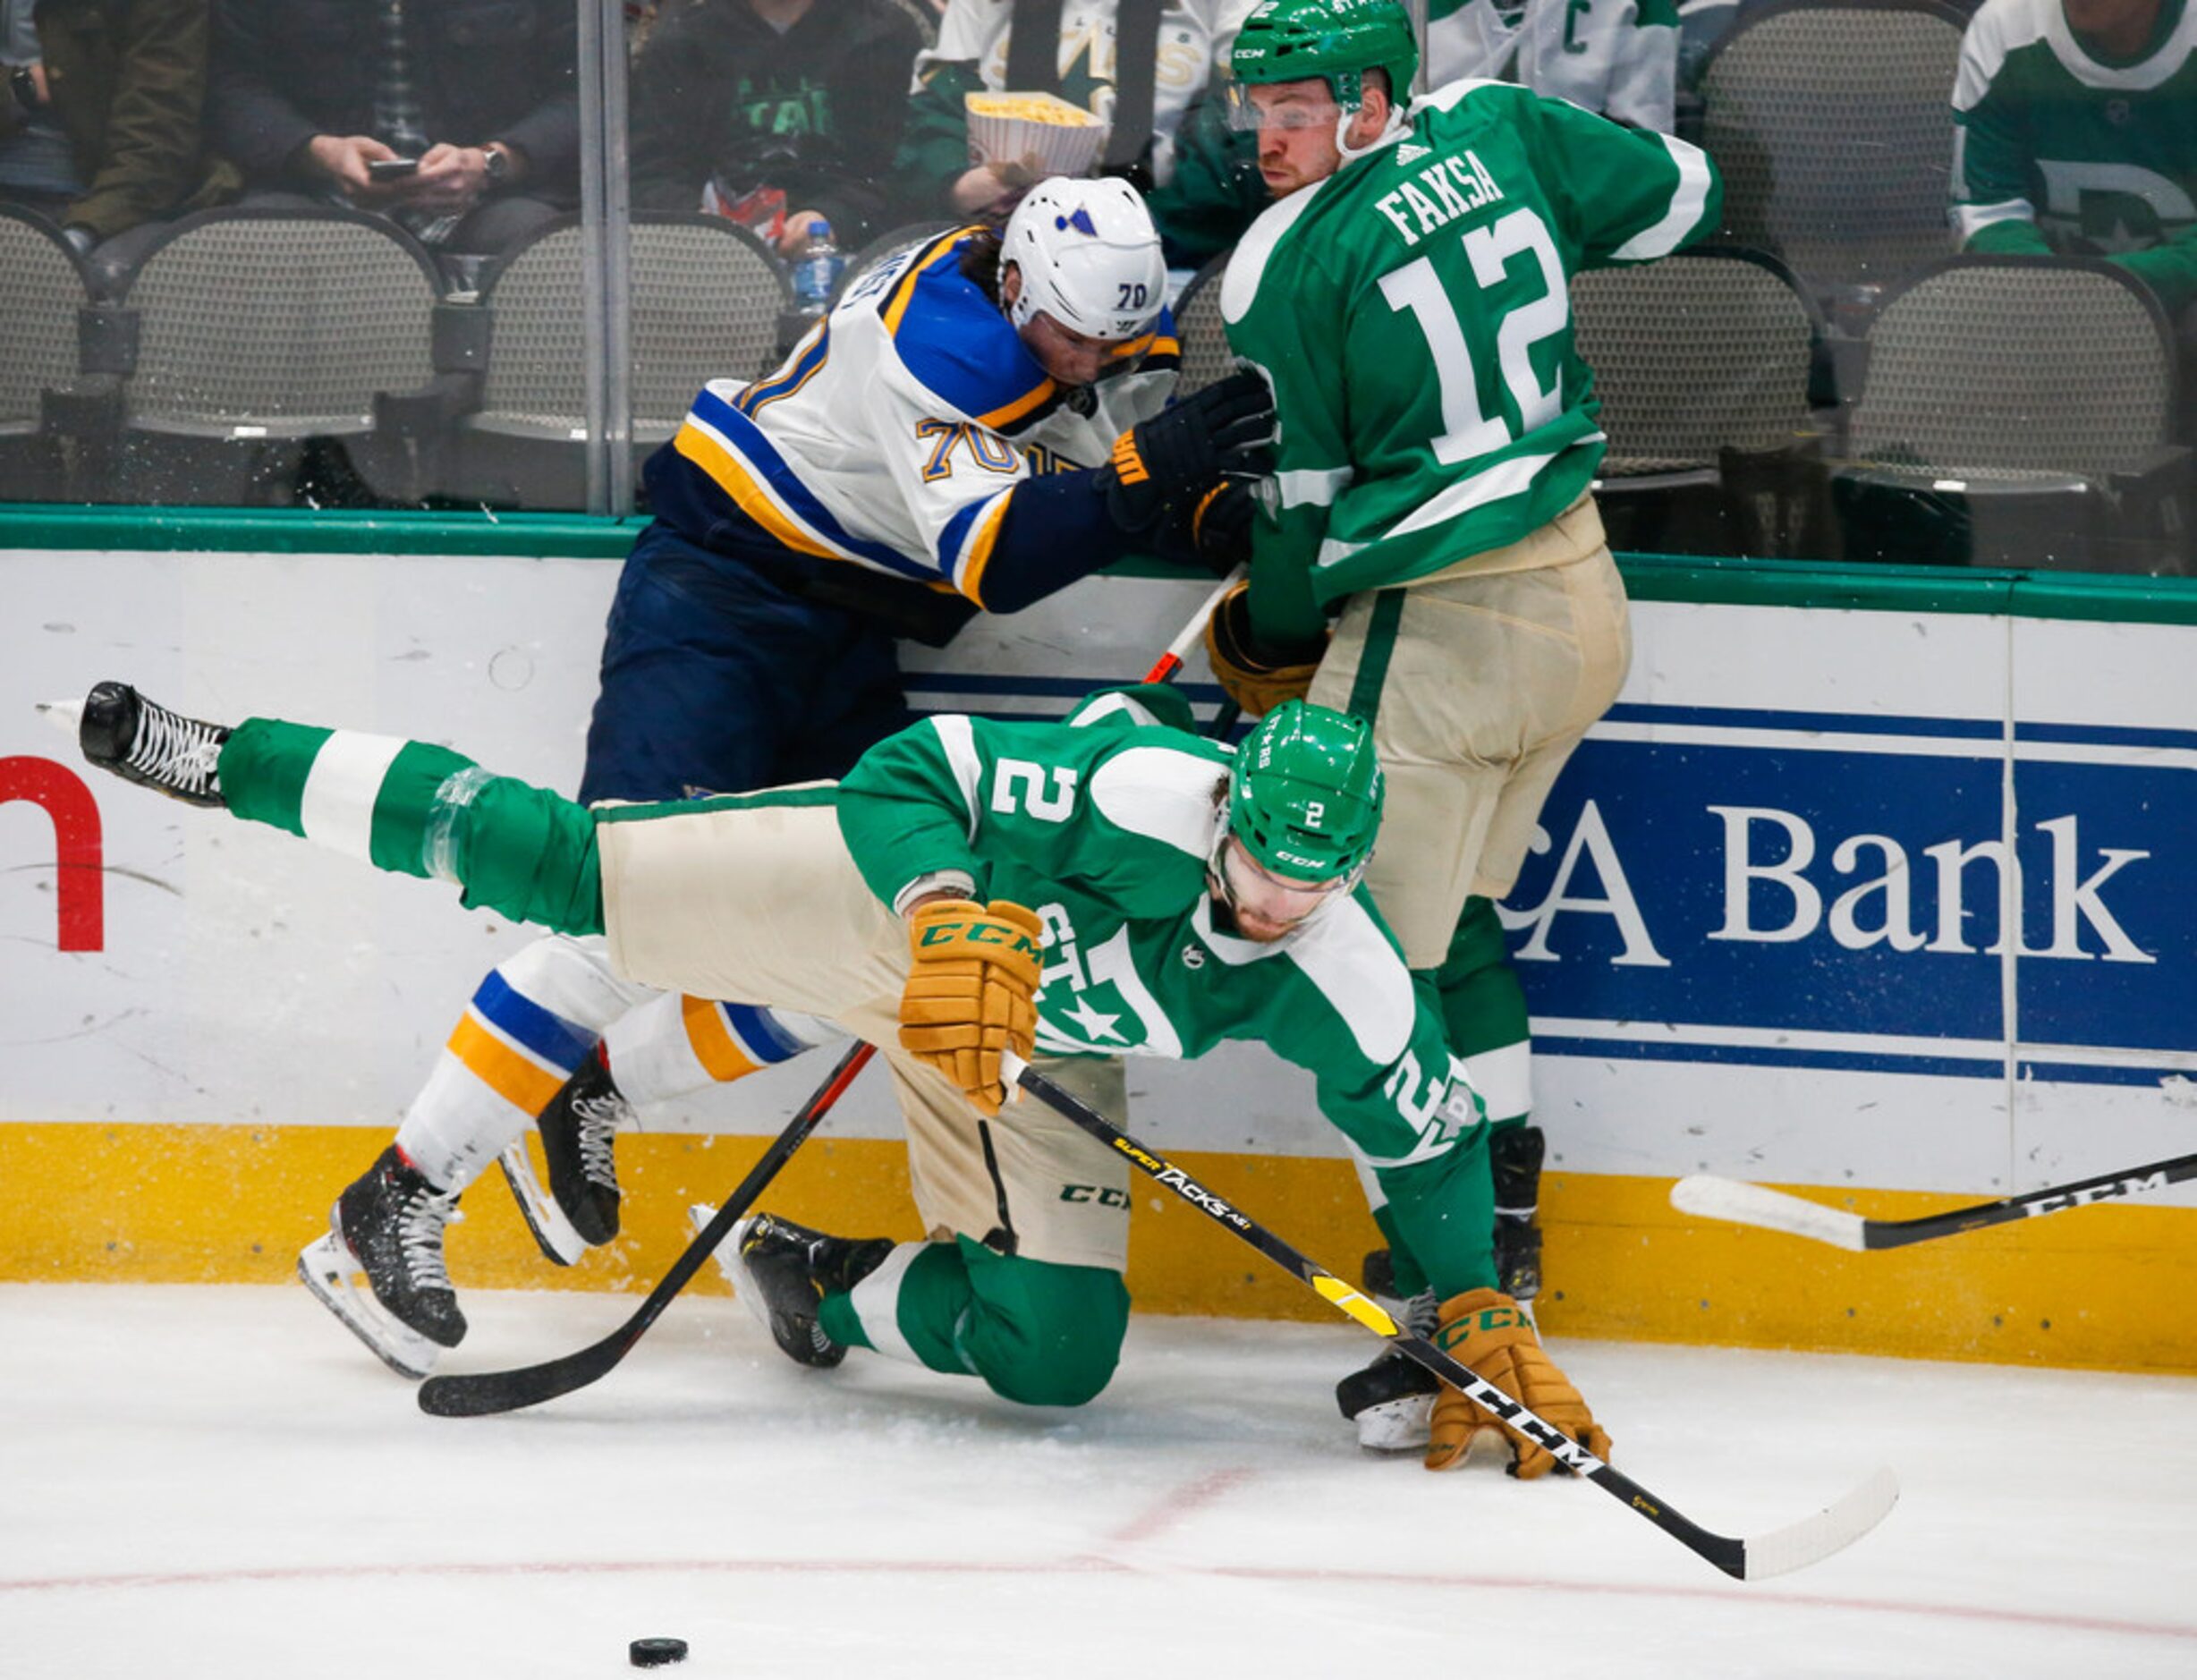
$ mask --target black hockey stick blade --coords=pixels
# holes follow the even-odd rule
[[[1857,1252],[1895,1248],[2163,1189],[2197,1177],[2197,1153],[1970,1207],[1901,1220],[1871,1219],[1760,1185],[1705,1174],[1678,1179],[1670,1192],[1671,1204],[1681,1211],[1783,1232]]]
[[[1131,1137],[1093,1108],[1010,1053],[1003,1056],[1003,1071],[1009,1079],[1293,1276],[1341,1311],[1388,1341],[1395,1351],[1456,1388],[1543,1449],[1568,1470],[1590,1481],[1722,1571],[1738,1579],[1757,1580],[1801,1568],[1842,1550],[1876,1526],[1896,1504],[1899,1489],[1891,1471],[1881,1469],[1830,1506],[1780,1530],[1750,1539],[1723,1535],[1701,1527],[1499,1388],[1424,1338],[1413,1335],[1371,1299],[1312,1261],[1239,1209]]]
[[[787,1162],[874,1054],[873,1045],[857,1040],[629,1319],[608,1336],[586,1347],[543,1363],[509,1370],[429,1377],[419,1388],[419,1406],[430,1414],[449,1417],[492,1415],[535,1405],[592,1384],[613,1370],[695,1274]]]

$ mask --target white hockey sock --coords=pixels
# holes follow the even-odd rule
[[[899,1243],[880,1265],[857,1283],[847,1297],[873,1349],[886,1357],[920,1367],[923,1363],[901,1332],[897,1317],[901,1284],[910,1266],[930,1244],[919,1242]]]
[[[522,1135],[588,1052],[605,1026],[651,992],[612,973],[604,939],[554,936],[535,940],[497,966],[477,988],[399,1129],[396,1142],[418,1169],[443,1191],[467,1186],[514,1139]]]
[[[660,993],[612,1022],[603,1033],[604,1048],[619,1091],[637,1107],[675,1099],[789,1059],[808,1048],[844,1037],[837,1028],[800,1013]]]

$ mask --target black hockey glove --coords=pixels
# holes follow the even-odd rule
[[[1107,464],[1099,470],[1109,516],[1124,530],[1149,534],[1173,510],[1195,505],[1226,473],[1234,470],[1258,471],[1254,454],[1269,441],[1275,423],[1272,399],[1262,376],[1246,371],[1204,387],[1120,436]]]
[[[1158,557],[1177,564],[1204,567],[1219,578],[1251,560],[1251,527],[1259,505],[1255,479],[1229,476],[1210,488],[1196,502],[1169,512],[1152,545]]]

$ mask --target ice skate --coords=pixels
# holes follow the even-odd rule
[[[498,1157],[498,1164],[524,1222],[545,1257],[558,1266],[571,1266],[585,1254],[590,1245],[541,1185],[522,1135],[505,1149]]]
[[[81,703],[59,703],[46,708],[60,720],[74,704],[79,744],[87,760],[129,781],[197,806],[220,808],[226,803],[218,787],[217,759],[231,731],[226,727],[191,719],[148,700],[127,683],[108,680],[96,684]]]
[[[1538,1295],[1541,1287],[1542,1233],[1538,1222],[1538,1196],[1545,1149],[1545,1134],[1538,1126],[1522,1125],[1497,1131],[1491,1139],[1489,1151],[1496,1212],[1495,1247],[1498,1289],[1523,1306]]]
[[[613,1144],[618,1125],[632,1118],[632,1108],[617,1089],[598,1046],[586,1057],[536,1120],[556,1203],[583,1243],[596,1246],[615,1238],[620,1227],[620,1196]]]
[[[458,1345],[468,1328],[447,1277],[443,1248],[445,1226],[459,1219],[457,1192],[437,1192],[392,1144],[362,1177],[345,1189],[331,1210],[329,1235],[309,1245],[299,1256],[299,1276],[312,1293],[387,1365],[405,1377],[420,1379],[430,1373],[443,1349]]]
[[[1383,1454],[1423,1453],[1429,1445],[1433,1404],[1440,1385],[1434,1374],[1391,1348],[1337,1384],[1336,1401],[1342,1414],[1354,1423],[1361,1448]],[[1407,1301],[1398,1301],[1376,1285],[1375,1255],[1368,1255],[1368,1288],[1398,1323],[1418,1336],[1430,1336],[1438,1325],[1438,1302],[1431,1288]],[[1378,1269],[1393,1289],[1393,1274]],[[1375,1252],[1386,1262],[1388,1251]]]
[[[790,1358],[806,1365],[827,1369],[841,1363],[849,1350],[826,1334],[817,1315],[823,1295],[845,1292],[881,1264],[895,1246],[890,1239],[841,1239],[766,1213],[751,1215],[734,1226],[717,1258],[740,1299]],[[698,1230],[715,1216],[715,1209],[697,1204],[690,1214]]]

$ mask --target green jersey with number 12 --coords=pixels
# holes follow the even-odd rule
[[[1402,137],[1270,207],[1240,243],[1223,280],[1221,310],[1230,345],[1272,380],[1280,419],[1277,519],[1259,522],[1254,537],[1253,609],[1262,636],[1294,641],[1316,632],[1328,604],[1357,591],[1421,577],[1517,540],[1548,522],[1586,490],[1603,453],[1590,372],[1574,350],[1567,282],[1583,267],[1654,260],[1718,227],[1721,196],[1712,164],[1700,149],[1667,135],[1637,132],[1510,84],[1468,80],[1413,103]]]

